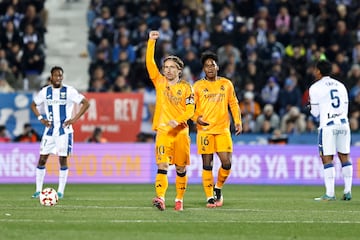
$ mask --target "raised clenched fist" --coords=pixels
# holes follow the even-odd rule
[[[158,39],[160,35],[158,31],[150,31],[149,34],[149,39],[153,39],[154,40]]]

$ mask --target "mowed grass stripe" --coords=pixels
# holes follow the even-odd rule
[[[166,211],[160,211],[151,205],[151,200],[154,196],[154,186],[150,184],[69,184],[66,189],[65,198],[60,200],[58,205],[53,207],[42,207],[38,200],[29,198],[34,190],[34,184],[17,184],[7,185],[0,185],[0,240],[32,240],[39,239],[39,233],[52,240],[75,239],[97,240],[112,239],[143,240],[141,239],[178,240],[190,239],[203,240],[235,239],[268,240],[277,239],[326,240],[339,239],[358,240],[360,235],[360,187],[354,186],[353,190],[353,199],[349,201],[317,202],[312,199],[322,195],[324,190],[324,186],[317,186],[225,185],[223,190],[225,202],[222,208],[209,209],[205,208],[205,196],[201,185],[190,185],[185,196],[184,212],[174,212],[175,187],[170,183],[167,195],[167,207]],[[336,186],[336,197],[340,200],[342,193],[342,186]]]

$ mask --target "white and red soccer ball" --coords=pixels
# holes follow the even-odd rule
[[[58,195],[55,189],[51,188],[45,188],[40,192],[39,201],[40,199],[40,204],[44,206],[55,206],[58,202]]]

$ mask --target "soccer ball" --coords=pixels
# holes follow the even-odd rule
[[[40,204],[44,206],[53,206],[57,204],[58,202],[58,195],[55,189],[51,188],[45,188],[40,192],[39,201],[40,199]]]

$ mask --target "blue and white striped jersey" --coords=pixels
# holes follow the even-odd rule
[[[34,101],[36,105],[42,105],[46,115],[46,119],[52,122],[52,126],[49,128],[46,127],[44,131],[44,135],[53,136],[57,136],[62,135],[66,133],[72,133],[73,129],[71,125],[64,128],[63,125],[65,121],[71,119],[73,112],[75,104],[80,104],[84,97],[83,95],[79,93],[76,89],[70,86],[63,84],[61,88],[54,88],[50,85],[42,88],[38,94],[34,96]]]

